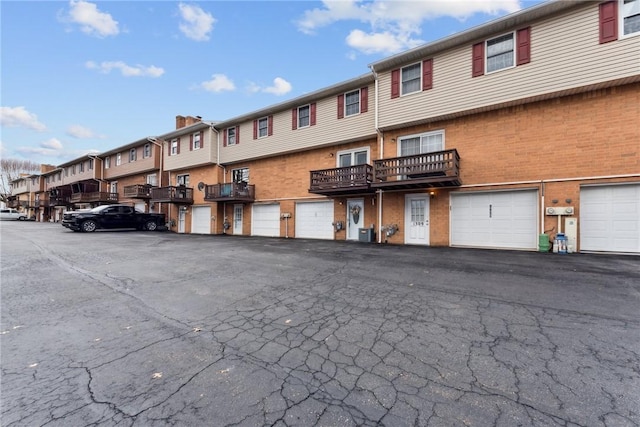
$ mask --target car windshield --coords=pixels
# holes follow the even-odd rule
[[[101,205],[103,206],[99,206],[92,209],[91,210],[90,212],[95,213],[99,213],[108,208],[112,206],[110,205]]]

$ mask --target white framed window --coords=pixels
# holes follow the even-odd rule
[[[89,159],[88,166],[88,170],[93,170],[94,166],[94,161],[91,157],[91,159]]]
[[[620,0],[619,6],[620,14],[620,29],[619,33],[623,37],[631,35],[640,35],[640,0]]]
[[[354,91],[346,93],[344,98],[345,106],[345,116],[356,115],[360,113],[360,89]]]
[[[117,187],[117,181],[115,181],[110,183],[110,193],[116,193],[118,192]]]
[[[421,63],[411,65],[401,68],[401,94],[404,95],[421,91]]]
[[[170,154],[171,155],[177,155],[178,153],[178,141],[177,139],[173,139],[172,141],[171,139]]]
[[[134,148],[132,148],[129,153],[129,162],[133,162],[136,161],[137,157],[137,150]]]
[[[189,174],[183,174],[181,175],[177,175],[176,178],[176,182],[178,186],[189,186]]]
[[[79,164],[79,171],[80,173],[84,172],[84,162],[83,162]]]
[[[298,119],[298,128],[309,127],[310,125],[310,105],[304,105],[306,106],[298,107],[297,121]]]
[[[487,40],[485,52],[486,52],[486,74],[504,69],[515,67],[515,33],[509,33],[504,35]]]
[[[398,156],[407,156],[440,151],[444,151],[445,134],[444,130],[438,130],[421,134],[405,136],[398,138]]]
[[[234,183],[242,183],[240,182],[248,183],[249,181],[249,168],[241,168],[237,169],[233,169],[232,172],[232,179]]]
[[[369,162],[369,155],[370,151],[369,147],[363,147],[355,149],[340,151],[336,153],[336,157],[337,167],[345,167],[366,164]]]
[[[145,144],[143,150],[143,158],[147,158],[151,157],[151,144]]]
[[[258,138],[262,138],[268,136],[268,119],[269,118],[265,117],[258,120],[258,124],[257,135]]]
[[[117,153],[116,156],[116,166],[117,166],[121,165],[122,159],[121,153]]]
[[[105,169],[110,169],[111,157],[109,156],[104,159],[104,165]]]
[[[234,127],[230,128],[228,128],[226,129],[227,135],[227,145],[235,145],[236,143],[236,128]]]
[[[155,174],[150,174],[146,176],[146,183],[153,186],[157,186],[157,174],[153,173]]]
[[[200,133],[198,132],[199,133],[194,133],[192,137],[193,137],[193,149],[196,150],[201,148]]]

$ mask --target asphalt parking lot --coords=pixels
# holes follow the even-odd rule
[[[6,426],[165,426],[357,426],[640,426],[640,257],[585,254],[560,255],[525,252],[397,246],[323,241],[184,235],[162,232],[121,232],[73,233],[54,223],[1,223],[1,425]]]

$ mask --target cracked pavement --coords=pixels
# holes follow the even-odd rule
[[[640,257],[581,254],[561,255],[524,252],[396,246],[340,242],[134,232],[73,233],[56,224],[3,222],[1,248],[1,422],[3,426],[189,426],[200,425],[223,426],[640,426]]]

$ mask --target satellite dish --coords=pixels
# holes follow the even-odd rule
[[[203,182],[199,182],[197,185],[197,187],[199,191],[203,191],[205,187],[205,183]]]

